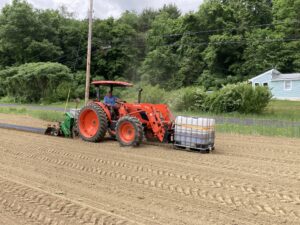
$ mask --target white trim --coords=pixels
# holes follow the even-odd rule
[[[284,86],[284,90],[287,91],[291,91],[292,90],[292,86],[293,86],[292,80],[285,80],[283,84]],[[286,88],[286,83],[289,82],[290,82],[290,88]]]
[[[260,78],[267,75],[271,75],[271,80],[273,76],[274,71],[276,73],[282,74],[277,70],[275,69],[270,69],[272,70],[269,70],[259,75],[257,75],[257,76],[250,79],[248,80],[252,82],[253,82],[253,80]]]
[[[253,80],[255,80],[259,78],[270,74],[268,73],[271,71],[268,71],[262,74],[257,76],[250,79],[249,80],[249,81],[253,82]]]

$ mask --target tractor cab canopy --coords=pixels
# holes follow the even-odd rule
[[[104,80],[106,81],[93,81],[92,83],[96,88],[96,93],[98,101],[100,101],[100,93],[99,88],[100,86],[104,86],[109,87],[111,92],[113,92],[114,87],[131,87],[134,85],[132,84],[127,82],[119,81],[110,81]]]
[[[98,86],[102,86],[117,87],[132,87],[133,85],[133,84],[125,82],[119,81],[94,81],[91,83],[97,87]]]

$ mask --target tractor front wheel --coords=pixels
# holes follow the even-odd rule
[[[99,105],[95,104],[92,103],[82,108],[82,109],[79,114],[78,120],[78,124],[77,124],[80,137],[84,140],[86,141],[93,142],[98,142],[103,140],[107,131],[108,124],[107,119],[107,117],[104,111]]]
[[[116,137],[121,146],[139,146],[143,139],[143,127],[141,123],[137,118],[128,116],[126,116],[121,118],[118,122],[116,126]]]

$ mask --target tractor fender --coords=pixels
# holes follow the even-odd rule
[[[109,122],[111,122],[111,113],[110,112],[104,103],[100,102],[93,102],[98,105],[103,109],[107,116]]]

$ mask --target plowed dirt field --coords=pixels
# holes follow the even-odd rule
[[[139,148],[120,148],[117,142],[110,141],[94,144],[81,141],[0,129],[0,225],[14,225],[39,224],[43,225],[112,224],[169,224],[173,225],[186,224],[200,224],[207,225],[228,224],[232,225],[253,224],[271,225],[280,224],[295,225],[300,223],[300,140],[291,139],[230,135],[218,135],[215,152],[210,155],[151,146],[143,146]]]

